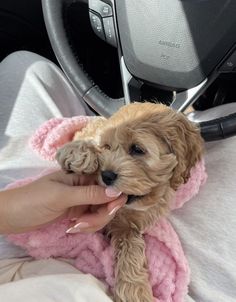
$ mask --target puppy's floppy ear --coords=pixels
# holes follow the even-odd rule
[[[197,162],[201,159],[203,152],[203,140],[201,137],[200,132],[196,125],[189,121],[182,113],[178,113],[167,107],[166,109],[156,114],[155,120],[156,120],[155,128],[157,135],[161,135],[162,138],[169,146],[171,153],[175,154],[178,163],[174,169],[173,175],[170,181],[171,186],[175,191],[181,184],[186,183],[190,175],[191,168],[195,166]]]

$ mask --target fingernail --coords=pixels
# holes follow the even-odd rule
[[[121,207],[120,206],[116,206],[115,208],[111,210],[111,211],[108,215],[110,216],[116,213]]]
[[[109,197],[117,197],[121,195],[122,193],[122,192],[117,190],[114,188],[110,186],[108,186],[105,191],[106,195]]]
[[[81,231],[81,229],[84,229],[90,226],[89,225],[87,222],[81,222],[77,224],[70,228],[66,230],[66,233],[73,234],[71,233],[76,233]]]

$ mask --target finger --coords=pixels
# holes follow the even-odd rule
[[[108,223],[105,223],[101,225],[91,226],[90,226],[86,224],[83,225],[83,227],[79,226],[73,226],[66,231],[67,235],[68,234],[85,233],[84,234],[94,233],[98,231],[103,229],[106,225]]]
[[[48,175],[47,177],[49,177],[51,181],[53,181],[61,183],[69,186],[88,185],[97,184],[97,176],[95,175],[78,175],[74,173],[71,173],[69,174],[62,170],[59,170],[55,172]]]
[[[106,204],[105,205],[98,207],[96,212],[84,214],[72,225],[71,224],[70,228],[65,232],[70,234],[80,232],[89,232],[89,230],[98,230],[102,228],[110,221],[111,217],[109,217],[109,212]]]
[[[84,186],[91,185],[95,185],[99,184],[97,182],[97,175],[84,175],[86,174],[82,175],[78,178],[80,178],[79,181],[78,185]]]
[[[110,213],[115,210],[116,207],[120,208],[121,207],[126,204],[127,198],[127,196],[123,194],[122,195],[118,197],[118,198],[113,201],[109,201],[111,202],[107,203],[108,211]],[[100,205],[91,205],[89,208],[90,212],[97,212],[98,207],[102,206]]]
[[[61,200],[63,207],[71,207],[79,205],[90,204],[102,204],[114,200],[121,195],[121,192],[114,188],[110,187],[105,188],[96,184],[97,180],[97,175],[85,175],[67,174],[61,170],[50,174],[50,175],[45,176],[54,182],[60,183],[60,190],[63,194]]]
[[[121,205],[115,207],[111,212],[107,204],[99,207],[96,212],[85,214],[80,217],[66,232],[69,233],[85,232],[86,233],[93,232],[103,228],[103,227],[111,221],[117,212],[122,206],[122,204],[119,204]]]
[[[88,206],[90,205],[80,205],[82,206],[77,206],[69,208],[66,213],[66,218],[71,219],[69,220],[73,221],[71,220],[76,221],[85,213],[88,212],[90,207]]]
[[[107,203],[113,200],[117,199],[121,192],[117,192],[117,196],[107,196],[105,190],[105,188],[97,185],[91,185],[89,186],[79,186],[69,187],[68,194],[67,203],[67,207],[69,206],[84,205],[88,204],[92,205],[101,204]]]
[[[67,219],[68,217],[72,223],[75,224],[80,223],[77,221],[81,220],[81,216],[84,214],[88,214],[88,212],[91,216],[91,213],[96,213],[100,210],[98,208],[102,206],[100,205],[91,205],[93,206],[86,205],[83,205],[79,206],[73,207],[69,209],[66,215]],[[126,196],[122,196],[118,198],[118,199],[107,204],[107,211],[109,216],[115,214],[117,210],[123,206],[126,202],[127,198]],[[71,223],[70,227],[74,226]]]
[[[66,231],[67,234],[74,234],[78,233],[89,234],[97,232],[103,229],[106,225],[107,224],[102,225],[93,227],[88,226],[87,228],[84,228],[78,231],[72,232],[70,232]]]
[[[127,201],[127,196],[123,194],[122,195],[118,197],[118,198],[113,201],[112,201],[107,204],[108,205],[108,209],[110,216],[112,213],[112,211],[116,212],[116,208],[118,208],[118,209],[125,205]]]

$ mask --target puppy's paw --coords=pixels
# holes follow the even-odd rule
[[[98,150],[94,144],[90,141],[74,141],[69,143],[68,143],[58,150],[56,155],[56,159],[62,168],[64,170],[70,173],[83,174],[91,174],[95,172],[98,168]]]

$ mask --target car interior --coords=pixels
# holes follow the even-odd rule
[[[10,0],[0,4],[0,37],[1,41],[0,60],[13,51],[24,49],[35,52],[53,61],[61,67],[85,101],[97,114],[109,116],[121,106],[133,101],[145,101],[162,102],[180,111],[189,111],[193,110],[202,111],[230,103],[235,103],[236,97],[234,86],[236,75],[236,57],[235,46],[236,22],[235,18],[236,8],[236,1],[168,1],[164,4],[160,1],[138,2],[134,1],[90,0],[77,1],[61,0],[24,0],[20,1]],[[220,113],[213,120],[199,122],[203,137],[207,140],[213,140],[230,136],[236,133],[236,118],[234,113],[226,110],[225,117]]]
[[[221,148],[217,152],[214,143],[209,143],[209,151],[213,145],[210,155],[215,160],[207,159],[211,172],[207,175],[217,174],[218,179],[209,180],[209,190],[198,199],[203,203],[207,198],[210,190],[215,194],[211,200],[214,205],[203,210],[193,203],[187,209],[186,219],[189,232],[186,240],[192,240],[191,233],[195,227],[200,244],[205,241],[204,220],[208,220],[214,239],[219,257],[227,255],[230,260],[234,257],[233,251],[224,247],[224,238],[228,239],[228,247],[233,241],[231,232],[222,226],[223,239],[219,242],[213,231],[227,223],[227,213],[217,213],[217,205],[214,198],[221,204],[225,194],[225,202],[228,202],[231,213],[231,203],[235,198],[235,178],[234,174],[235,141],[230,144],[230,154],[224,146],[226,139],[236,135],[236,0],[20,0],[0,1],[0,62],[7,56],[15,51],[24,50],[36,53],[55,63],[64,73],[73,87],[76,95],[75,100],[84,100],[93,114],[109,117],[122,106],[134,102],[145,102],[162,103],[186,114],[189,119],[198,124],[203,138],[207,142],[217,141]],[[231,270],[231,266],[225,268],[226,276],[222,273],[223,285],[214,280],[213,293],[217,298],[218,293],[214,288],[233,291],[231,285],[235,280],[227,273]],[[210,259],[207,243],[198,255],[194,238],[193,249],[197,253],[192,255],[211,273],[214,274],[214,268],[205,264],[204,259]],[[170,220],[176,229],[183,229],[182,218],[185,214],[180,210],[178,220]],[[204,218],[198,223],[191,219],[201,213]],[[215,262],[220,276],[223,269],[222,262]],[[190,296],[194,298],[196,290],[194,282]],[[220,225],[213,225],[214,212]],[[220,195],[214,193],[219,181]],[[213,301],[225,302],[220,296]],[[205,302],[214,300],[193,300],[185,300]],[[201,275],[200,269],[196,265],[195,270]],[[194,216],[188,215],[193,207]],[[236,217],[229,217],[230,222]],[[205,287],[210,284],[202,283]],[[188,248],[187,243],[184,248]]]

